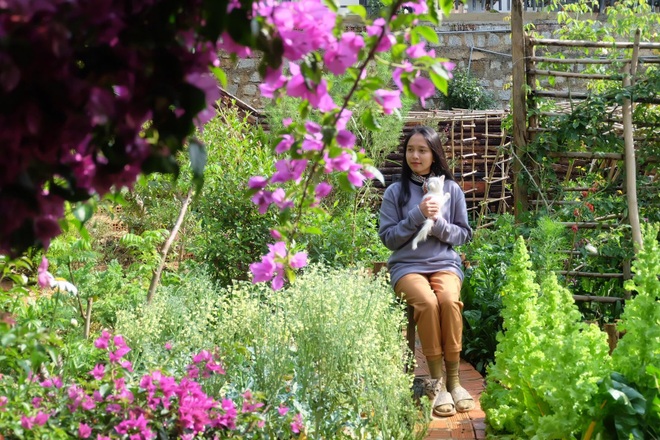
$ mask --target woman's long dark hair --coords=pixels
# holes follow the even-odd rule
[[[403,208],[410,198],[410,188],[408,182],[411,178],[413,172],[406,160],[406,151],[409,140],[416,134],[421,134],[425,139],[433,155],[433,162],[431,166],[431,172],[437,176],[444,175],[446,180],[455,180],[449,168],[439,134],[433,128],[426,126],[416,126],[410,132],[403,141],[403,147],[404,154],[402,162],[401,187],[399,194],[398,206]]]

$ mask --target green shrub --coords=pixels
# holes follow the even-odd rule
[[[202,347],[218,347],[228,376],[234,378],[237,389],[256,389],[262,392],[267,403],[274,405],[287,401],[302,413],[309,438],[417,438],[424,433],[419,431],[420,414],[413,402],[411,393],[412,377],[404,373],[405,342],[402,335],[404,313],[396,303],[385,277],[374,278],[366,271],[328,268],[313,264],[284,290],[274,292],[267,285],[238,282],[226,288],[215,288],[202,275],[183,282],[180,287],[162,290],[151,305],[121,314],[118,326],[138,353],[132,354],[138,365],[155,361],[166,355],[182,359]],[[175,342],[171,353],[164,353],[163,344],[170,340]]]
[[[448,84],[447,94],[442,96],[442,100],[446,109],[460,108],[458,109],[480,110],[493,109],[499,106],[493,95],[480,85],[477,78],[473,77],[469,72],[459,69],[453,71],[453,78]]]
[[[199,136],[208,147],[208,163],[205,170],[205,181],[202,194],[198,196],[191,209],[199,227],[192,240],[191,249],[197,259],[201,259],[213,268],[213,276],[224,285],[229,285],[233,279],[248,279],[248,266],[267,251],[266,244],[272,241],[269,232],[276,220],[275,208],[271,208],[265,215],[260,215],[257,207],[247,196],[247,185],[249,176],[270,175],[273,167],[273,156],[268,145],[264,144],[263,135],[260,130],[238,116],[234,109],[222,109],[214,119],[209,122]]]

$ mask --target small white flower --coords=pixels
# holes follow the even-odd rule
[[[79,326],[78,325],[78,321],[74,318],[73,317],[70,321],[71,325],[75,327]]]
[[[585,248],[589,254],[594,256],[599,254],[599,253],[598,249],[591,244],[587,244],[586,243]]]

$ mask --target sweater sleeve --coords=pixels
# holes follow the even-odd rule
[[[381,240],[386,247],[393,251],[399,249],[412,238],[426,218],[422,213],[418,205],[416,205],[405,214],[403,218],[399,218],[397,203],[398,187],[400,186],[395,184],[389,187],[385,192],[380,210],[379,227],[379,235]]]
[[[436,221],[431,231],[431,235],[435,236],[440,240],[453,246],[458,246],[467,243],[472,237],[472,230],[469,223],[465,198],[464,194],[458,184],[454,183],[451,187],[451,191],[450,208],[448,214],[440,216]]]

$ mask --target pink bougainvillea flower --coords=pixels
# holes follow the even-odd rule
[[[78,437],[81,438],[85,439],[90,437],[92,432],[92,430],[90,426],[84,423],[80,422],[79,424],[78,431]]]
[[[341,130],[346,129],[346,126],[350,120],[352,116],[352,111],[351,111],[347,109],[342,109],[338,116],[336,120],[336,128],[337,130]]]
[[[372,25],[367,25],[367,34],[372,37],[376,36],[381,38],[375,50],[378,52],[382,52],[387,51],[396,43],[396,39],[390,32],[387,23],[384,18],[381,17],[373,21]]]
[[[109,354],[109,358],[110,362],[117,362],[131,350],[129,347],[124,345],[117,348],[114,352],[110,352]]]
[[[282,211],[286,209],[294,206],[293,200],[287,200],[285,191],[281,188],[277,188],[272,194],[272,199],[274,204]]]
[[[284,134],[275,149],[276,154],[280,154],[290,150],[291,146],[294,144],[295,140],[292,135],[288,134]]]
[[[274,69],[270,67],[266,67],[266,72],[263,79],[263,83],[259,86],[262,96],[269,98],[274,98],[275,91],[283,87],[286,83],[287,79],[282,73],[281,67]]]
[[[404,2],[400,7],[405,10],[410,10],[413,14],[418,15],[425,14],[428,12],[428,8],[427,4],[425,0],[419,0],[415,1]]]
[[[332,158],[326,155],[325,158],[325,167],[324,172],[329,174],[334,171],[340,171],[338,172],[348,171],[353,161],[352,155],[344,151],[339,156]]]
[[[292,268],[299,268],[303,267],[307,265],[307,253],[305,252],[298,252],[292,257],[291,258],[289,264]]]
[[[302,417],[300,413],[299,413],[295,415],[293,420],[290,425],[292,432],[297,433],[295,434],[300,433],[303,428]]]
[[[350,167],[347,174],[348,179],[351,184],[357,187],[361,187],[363,184],[366,177],[361,173],[362,166],[354,163]]]
[[[95,340],[94,345],[96,348],[101,349],[107,349],[109,345],[110,335],[106,330],[104,330],[99,338]]]
[[[276,172],[271,176],[270,183],[277,183],[291,181],[300,182],[303,173],[307,166],[308,162],[306,159],[302,159],[298,160],[294,159],[281,159],[275,164]]]
[[[269,281],[273,278],[274,273],[277,267],[275,262],[273,258],[269,255],[262,256],[261,262],[256,262],[249,265],[249,269],[253,275],[253,283]]]
[[[39,411],[34,417],[34,423],[39,426],[42,426],[46,424],[50,417],[50,414],[45,413],[41,411]]]
[[[289,410],[289,408],[285,406],[281,405],[278,408],[278,412],[280,416],[283,416],[287,414]]]
[[[401,79],[401,75],[405,72],[413,72],[413,65],[408,61],[404,61],[400,67],[395,68],[392,74],[393,81],[397,86],[401,90],[403,90],[403,85]]]
[[[431,97],[435,92],[435,87],[433,83],[430,79],[424,77],[418,76],[410,85],[411,91],[420,98],[420,101],[423,107],[425,107],[425,99]]]
[[[394,110],[401,107],[400,91],[396,90],[391,90],[379,89],[374,92],[374,98],[377,103],[381,106],[385,114],[392,114]]]
[[[406,53],[409,57],[414,59],[429,55],[430,56],[431,54],[425,50],[425,42],[420,42],[420,43],[410,46],[407,50],[406,48]],[[434,56],[434,51],[433,54]]]
[[[32,418],[25,415],[21,416],[21,427],[26,430],[32,430],[34,426],[34,422],[33,418]]]
[[[100,380],[104,377],[105,373],[105,366],[102,364],[97,364],[94,368],[94,369],[89,372],[96,380]]]
[[[341,75],[345,73],[347,69],[357,62],[359,53],[364,46],[364,40],[361,36],[349,31],[342,34],[340,40],[330,45],[324,56],[325,65],[328,70],[336,75]]]
[[[218,45],[218,47],[227,51],[227,52],[234,53],[241,58],[248,58],[251,54],[251,50],[250,48],[236,43],[226,31],[221,35],[221,39]]]
[[[38,268],[38,282],[41,287],[45,287],[49,286],[52,276],[47,270],[48,270],[49,263],[45,255],[42,259],[40,264]]]
[[[351,132],[347,130],[339,130],[339,131],[336,137],[337,143],[341,146],[345,148],[349,148],[355,145],[356,139],[355,135]]]
[[[251,200],[254,204],[258,206],[258,212],[262,215],[267,212],[268,208],[272,202],[272,192],[264,190],[261,190],[254,194]]]
[[[172,341],[169,341],[165,343],[164,348],[169,351],[170,350],[174,347],[173,346],[171,342]]]
[[[196,364],[203,362],[205,362],[212,359],[212,357],[211,353],[207,350],[203,350],[198,353],[198,354],[194,355],[192,361]]]
[[[330,111],[336,108],[331,96],[328,93],[327,82],[324,78],[317,84],[307,80],[302,74],[299,66],[292,62],[289,67],[292,76],[287,85],[286,89],[289,96],[308,100],[311,106],[325,112]]]
[[[321,182],[316,186],[315,191],[315,196],[320,199],[325,197],[330,193],[332,189],[332,185],[326,182]]]
[[[275,274],[271,282],[271,285],[272,289],[276,291],[281,289],[284,285],[284,276],[282,268],[280,268]]]
[[[273,244],[268,244],[268,246],[270,250],[269,254],[273,255],[273,257],[277,257],[282,258],[286,257],[287,254],[286,243],[282,241],[280,241]]]

